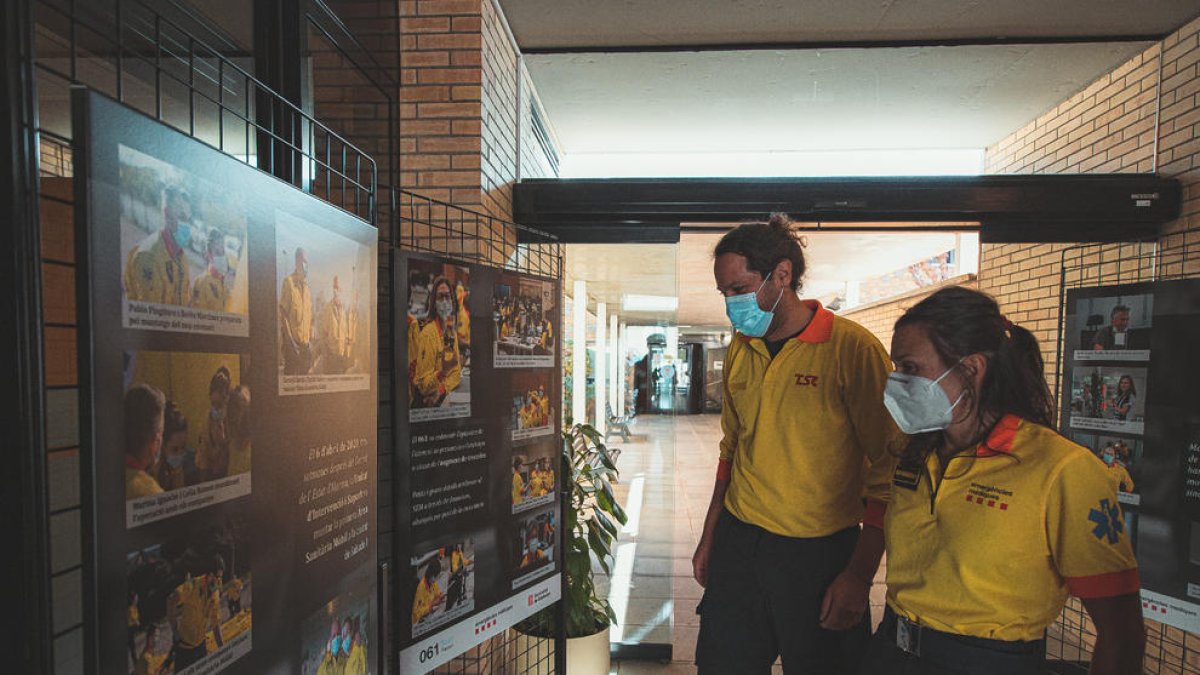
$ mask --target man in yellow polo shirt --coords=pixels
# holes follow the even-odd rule
[[[297,248],[295,252],[295,265],[293,273],[287,276],[282,282],[279,300],[279,309],[281,337],[281,347],[284,352],[284,374],[307,374],[312,366],[313,356],[311,345],[313,314],[311,288],[307,282],[308,270],[307,254],[303,248]]]
[[[693,562],[694,576],[707,589],[698,611],[701,622],[696,658],[700,675],[766,674],[779,656],[786,673],[829,675],[854,672],[869,639],[868,594],[883,551],[882,521],[893,465],[904,439],[883,405],[882,396],[890,366],[885,349],[867,330],[796,294],[806,266],[802,248],[786,216],[776,213],[769,223],[747,223],[727,233],[714,250],[714,274],[718,291],[725,296],[727,312],[737,333],[726,356],[720,456],[714,493]]]

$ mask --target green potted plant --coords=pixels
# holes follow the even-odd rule
[[[607,675],[610,669],[609,650],[609,627],[617,619],[608,601],[597,593],[592,562],[594,558],[607,575],[611,573],[609,563],[620,526],[626,524],[627,516],[615,498],[611,481],[619,474],[601,435],[592,425],[569,423],[562,433],[563,446],[561,486],[566,490],[563,518],[564,553],[562,601],[565,605],[567,645],[567,668],[570,675]],[[532,617],[517,628],[520,632],[547,637],[554,635],[553,616]]]

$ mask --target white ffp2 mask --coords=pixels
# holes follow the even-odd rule
[[[938,384],[955,367],[953,366],[934,380],[918,376],[894,372],[889,374],[884,393],[885,406],[901,431],[909,435],[944,430],[953,420],[953,410],[964,397],[965,389],[952,404],[945,392]]]

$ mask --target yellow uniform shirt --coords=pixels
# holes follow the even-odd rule
[[[1009,641],[1040,640],[1046,627],[1059,616],[1069,592],[1084,599],[1137,593],[1139,585],[1136,564],[1117,501],[1115,487],[1102,460],[1048,428],[1007,415],[973,453],[950,459],[944,472],[935,452],[928,458],[924,472],[907,472],[898,468],[893,500],[886,514],[888,604],[900,615],[942,632]],[[920,474],[915,485],[902,477]]]
[[[438,598],[442,595],[439,585],[435,582],[427,583],[423,578],[418,584],[414,597],[412,612],[412,625],[416,625],[419,621],[433,611],[433,607]]]
[[[160,231],[134,247],[128,253],[124,277],[126,297],[130,300],[161,304],[186,305],[189,299],[189,272],[185,252],[175,244],[169,246],[164,238],[165,233]]]
[[[226,312],[229,299],[229,294],[223,280],[211,274],[204,274],[198,278],[193,285],[191,293],[191,307],[208,311]]]
[[[290,327],[293,339],[300,345],[310,344],[312,331],[312,308],[311,287],[294,273],[285,278],[282,284],[279,303],[280,316],[285,319]]]
[[[226,587],[226,594],[227,598],[235,602],[240,601],[242,590],[244,585],[240,578],[235,577]]]
[[[341,657],[335,657],[327,651],[317,671],[317,675],[344,675],[346,671],[346,660]]]
[[[350,338],[350,328],[347,313],[342,305],[328,302],[323,310],[320,322],[321,335],[327,351],[335,355],[348,358],[350,354],[351,343]]]
[[[365,649],[361,644],[355,644],[350,649],[349,656],[346,662],[344,671],[345,675],[367,675],[367,657]]]
[[[161,493],[164,491],[157,481],[145,471],[126,466],[125,471],[126,499],[133,499]]]
[[[718,476],[730,479],[724,505],[736,518],[780,535],[792,537],[823,537],[863,521],[880,527],[896,456],[905,441],[883,404],[883,392],[891,362],[879,341],[863,327],[834,315],[814,301],[805,301],[816,311],[808,326],[772,359],[763,341],[737,334],[726,355],[722,420],[721,465]],[[872,502],[867,510],[864,498]]]
[[[1124,465],[1115,462],[1108,467],[1113,478],[1117,485],[1119,491],[1129,493],[1135,489],[1135,485],[1128,471]]]
[[[185,647],[195,647],[205,642],[208,632],[218,624],[218,612],[219,602],[217,593],[208,590],[202,577],[198,577],[179,585],[175,593],[175,604],[171,609],[178,622],[177,635]]]
[[[514,505],[519,504],[523,501],[524,481],[519,473],[514,472],[512,490],[512,499]]]
[[[452,574],[456,574],[462,570],[465,564],[464,555],[456,550],[451,552],[450,561],[450,569]]]
[[[161,667],[166,658],[166,655],[158,655],[152,654],[149,648],[142,653],[135,665],[134,671],[135,675],[156,675]]]

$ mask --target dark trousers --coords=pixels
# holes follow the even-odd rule
[[[858,675],[1039,675],[1045,671],[1044,641],[1024,642],[1007,642],[940,633],[924,628],[920,638],[920,657],[906,652],[896,645],[897,618],[889,607],[871,642]]]
[[[186,647],[181,643],[177,643],[174,662],[176,672],[182,671],[183,669],[196,663],[205,658],[208,654],[206,643],[202,642],[194,647]]]
[[[756,675],[769,673],[777,657],[781,657],[784,672],[790,675],[853,675],[869,640],[869,612],[858,626],[846,631],[830,631],[819,627],[819,613],[824,594],[836,576],[844,570],[859,539],[857,526],[821,538],[793,538],[776,535],[722,512],[716,528],[705,593],[698,609],[701,622],[696,655],[699,675]]]

